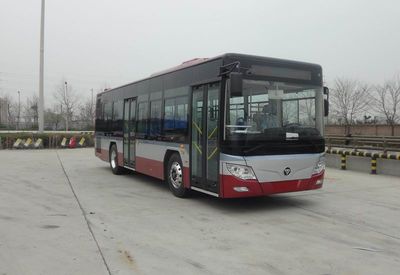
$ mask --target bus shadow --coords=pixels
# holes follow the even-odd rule
[[[124,178],[130,180],[128,181],[137,184],[142,184],[146,187],[156,188],[163,192],[165,191],[169,191],[168,185],[163,182],[162,180],[143,174],[130,170],[124,170],[122,174],[117,176],[113,175],[110,169],[110,167],[106,166],[102,166],[104,167],[100,167],[92,168],[99,172],[101,169],[102,173],[103,171],[108,174],[114,179],[118,179],[118,177]],[[109,184],[113,186],[116,185],[112,182]],[[132,185],[133,188],[136,185]]]
[[[304,208],[313,207],[315,204],[315,202],[305,197],[303,198],[290,196],[280,195],[274,195],[259,197],[238,198],[232,199],[222,199],[211,197],[207,195],[203,194],[193,194],[192,199],[200,203],[218,210],[224,212],[234,213],[236,214],[252,212],[260,212],[281,210],[293,208]]]
[[[161,191],[168,191],[169,193],[169,188],[167,184],[162,180],[143,174],[135,172],[136,171],[126,170],[128,171],[124,171],[124,176],[128,177],[136,182],[136,183],[145,184],[152,187],[152,188],[156,188]]]
[[[316,203],[307,196],[288,196],[284,194],[279,194],[267,196],[229,199],[223,199],[214,197],[200,192],[192,191],[189,197],[181,200],[192,200],[197,206],[202,205],[207,208],[211,208],[218,211],[238,214],[242,213],[255,212],[260,211],[260,212],[281,210],[293,208],[303,208],[314,207]],[[122,176],[134,180],[136,184],[141,184],[146,185],[146,188],[151,188],[155,192],[160,192],[171,196],[173,200],[173,196],[169,189],[168,185],[164,181],[142,174],[127,170],[123,174]],[[109,167],[104,167],[104,169],[109,169]]]

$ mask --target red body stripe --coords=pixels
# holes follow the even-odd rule
[[[100,153],[99,154],[96,150],[95,153],[95,155],[101,159],[101,160],[109,162],[109,151],[107,150],[102,149]],[[118,157],[117,161],[119,166],[123,166],[123,153],[119,153],[118,151],[117,157]]]
[[[135,163],[135,170],[138,172],[155,177],[160,179],[164,179],[164,175],[163,172],[164,168],[163,166],[163,162],[136,156]]]
[[[190,172],[189,167],[184,167],[183,174],[183,181],[184,185],[186,188],[190,188]]]
[[[118,164],[119,166],[123,166],[124,161],[123,158],[123,153],[119,153],[117,154],[118,160]]]
[[[107,161],[109,161],[108,157],[109,159],[109,151],[107,150],[101,149],[100,153],[99,151],[98,153],[96,150],[95,155],[101,159],[101,160],[109,162]]]

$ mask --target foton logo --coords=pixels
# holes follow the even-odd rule
[[[291,173],[291,169],[288,167],[286,167],[283,172],[285,176],[287,176]]]

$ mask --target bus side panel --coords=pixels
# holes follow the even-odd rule
[[[191,185],[190,180],[190,171],[189,167],[185,167],[184,165],[184,172],[183,179],[183,183],[186,188],[190,188]]]
[[[100,136],[96,135],[95,140],[95,155],[99,158],[104,161],[108,161],[108,157],[109,157],[108,153],[108,149],[107,148],[107,153],[102,147],[106,142],[104,136]]]
[[[118,163],[121,167],[123,164],[123,143],[121,138],[109,137],[101,136],[97,136],[95,139],[96,144],[95,145],[95,155],[101,159],[101,160],[109,162],[109,151],[111,143],[113,143],[117,146],[118,156]]]
[[[189,185],[189,146],[186,144],[173,143],[157,141],[137,139],[136,148],[136,157],[135,161],[136,165],[135,169],[139,172],[144,174],[158,178],[164,180],[164,159],[168,149],[179,153],[182,161],[184,171],[184,184],[187,188]]]

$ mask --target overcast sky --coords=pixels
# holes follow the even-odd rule
[[[272,1],[233,0],[225,1],[187,1],[79,0],[46,0],[45,42],[45,107],[54,103],[53,93],[64,77],[82,97],[89,97],[91,87],[96,91],[106,86],[113,87],[145,77],[154,72],[168,68],[195,57],[211,57],[228,52],[236,52],[318,63],[323,66],[326,85],[331,84],[336,77],[349,77],[372,83],[378,83],[400,73],[400,1],[383,0],[377,1],[334,0]],[[0,93],[15,95],[19,89],[23,98],[38,92],[40,15],[40,0],[0,0]]]

